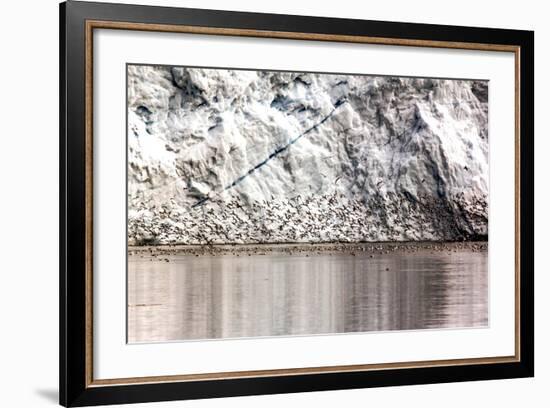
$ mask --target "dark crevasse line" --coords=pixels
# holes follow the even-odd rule
[[[255,166],[223,188],[222,192],[234,187],[244,180],[247,177],[276,157],[281,153],[286,150],[304,136],[316,129],[330,119],[338,108],[347,102],[347,100],[340,100],[335,103],[333,110],[319,122],[289,141],[287,144],[274,150],[267,158]],[[200,206],[211,199],[207,196],[202,198],[194,204],[193,203],[192,208]]]

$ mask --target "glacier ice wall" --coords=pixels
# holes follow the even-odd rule
[[[487,235],[488,200],[488,82],[480,81],[278,72],[129,65],[128,70],[128,236],[130,244],[189,244],[290,242],[460,240],[484,239]]]

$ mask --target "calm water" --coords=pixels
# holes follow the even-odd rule
[[[431,253],[430,252],[377,254],[373,259],[368,253],[330,255],[326,254],[294,255],[275,253],[268,255],[238,256],[232,255],[214,256],[166,255],[170,262],[134,255],[129,256],[128,273],[128,342],[142,342],[244,337],[302,335],[312,334],[486,326],[488,322],[488,301],[487,252],[466,251]]]

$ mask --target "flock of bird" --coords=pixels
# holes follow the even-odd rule
[[[413,198],[409,196],[392,193],[359,199],[350,198],[336,193],[331,195],[296,196],[291,198],[244,202],[237,197],[208,202],[199,207],[183,209],[178,206],[149,209],[143,218],[136,216],[130,220],[128,228],[129,245],[172,245],[177,244],[194,245],[251,244],[282,243],[294,242],[301,243],[342,243],[390,241],[469,241],[486,239],[486,231],[477,229],[478,225],[487,226],[487,199],[474,200],[461,198],[460,193],[451,200],[439,200],[430,196]]]

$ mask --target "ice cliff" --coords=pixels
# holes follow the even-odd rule
[[[130,65],[128,69],[128,236],[130,244],[161,243],[204,244],[217,243],[443,240],[486,239],[488,212],[488,82],[480,81],[255,71]]]

